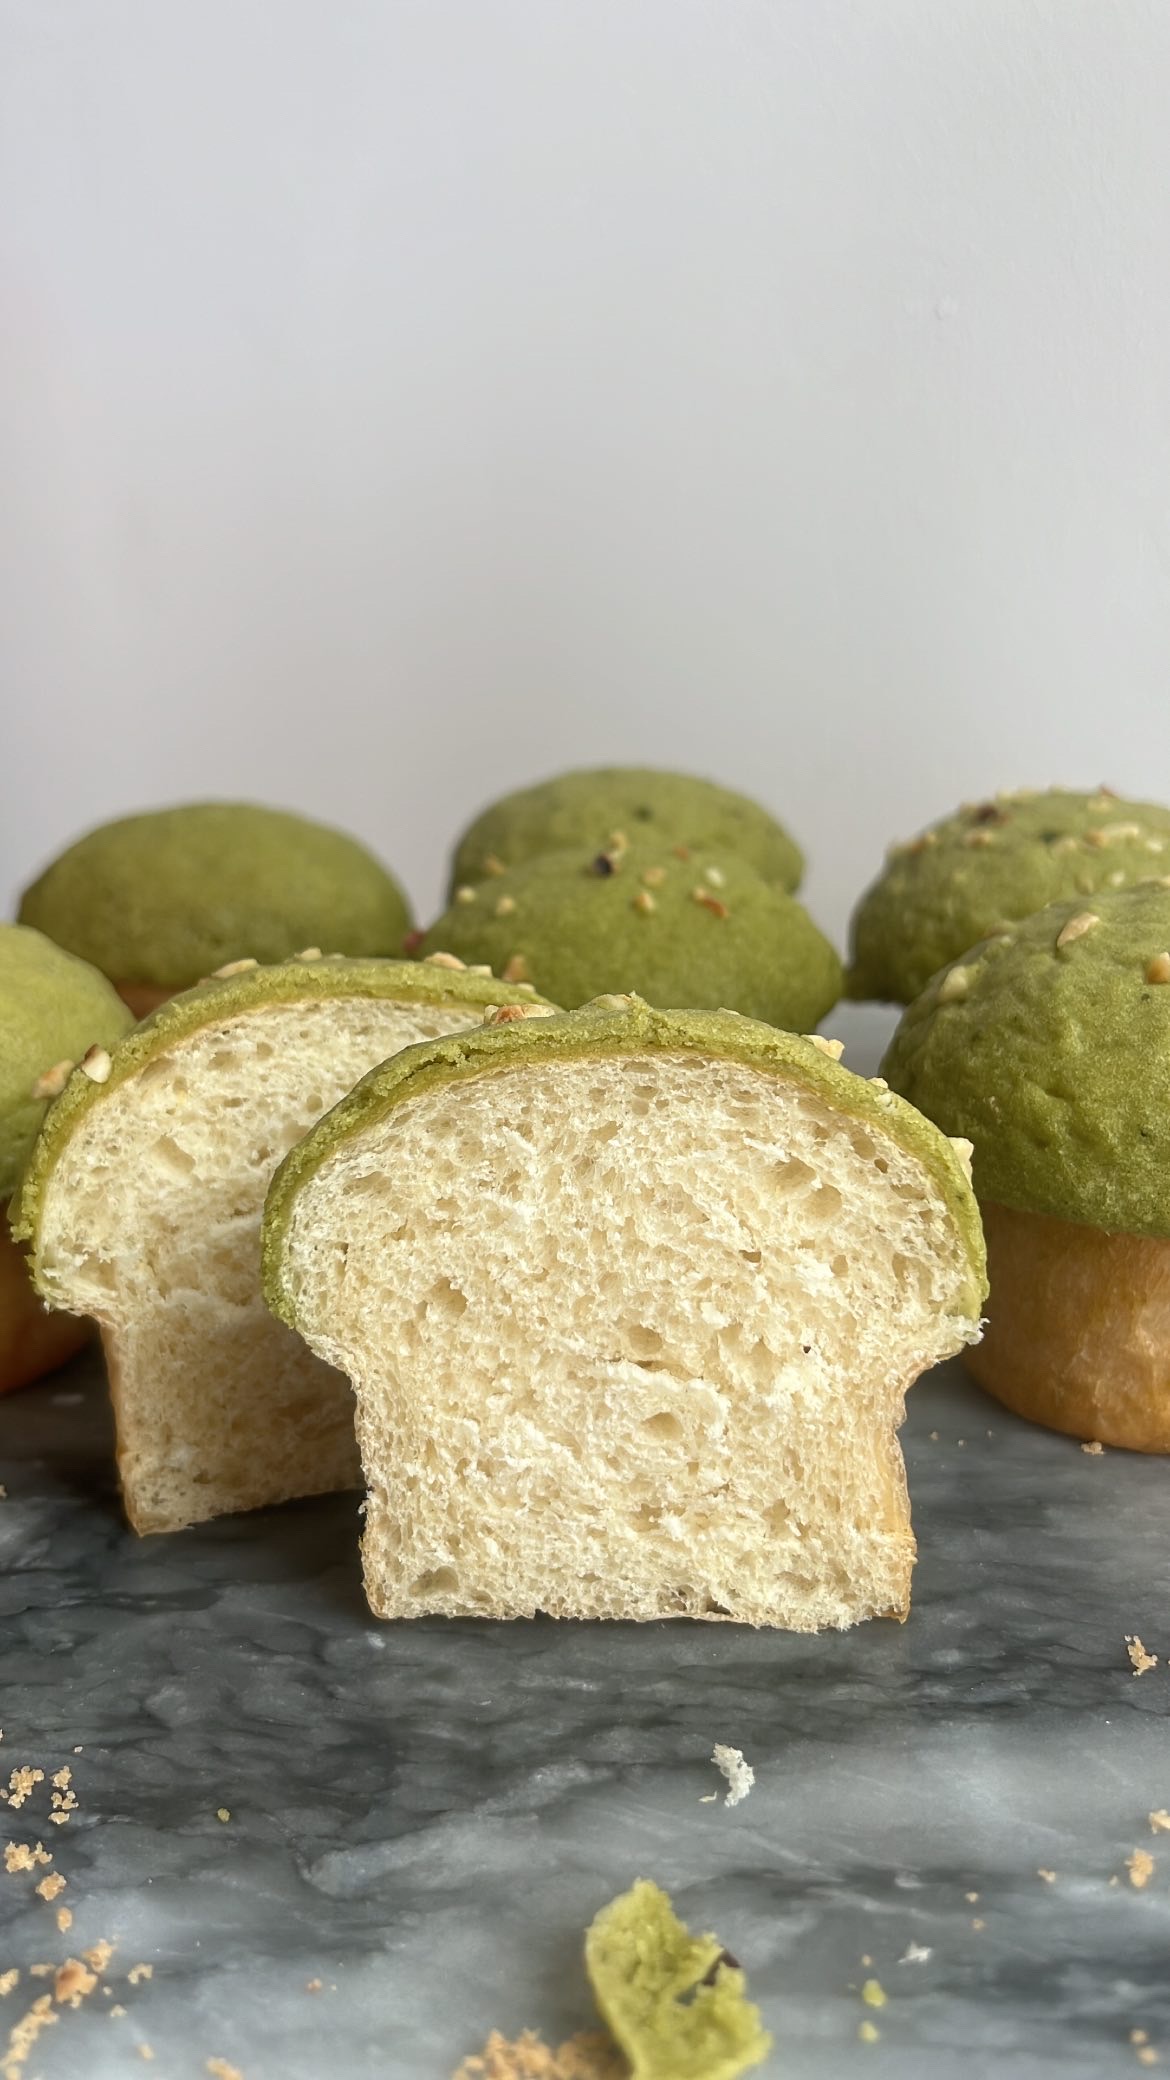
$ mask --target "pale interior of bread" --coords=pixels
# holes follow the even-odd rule
[[[404,1045],[480,1021],[479,1008],[338,997],[269,1005],[237,1014],[186,1037],[96,1103],[77,1124],[45,1189],[38,1255],[41,1279],[55,1304],[97,1318],[106,1350],[116,1417],[118,1462],[128,1516],[138,1531],[172,1530],[215,1515],[361,1483],[350,1387],[266,1311],[259,1285],[259,1223],[268,1182],[281,1157],[364,1073]]]
[[[796,1082],[722,1059],[649,1054],[525,1065],[423,1093],[336,1149],[295,1199],[285,1264],[298,1321],[316,1350],[353,1378],[368,1495],[364,1548],[367,1594],[376,1613],[728,1618],[808,1630],[906,1610],[914,1549],[897,1427],[906,1389],[920,1371],[978,1334],[961,1312],[967,1276],[963,1244],[937,1184],[888,1134],[845,1117]]]

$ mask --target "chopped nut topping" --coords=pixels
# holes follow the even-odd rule
[[[844,1052],[844,1042],[838,1039],[826,1037],[819,1034],[810,1034],[804,1036],[814,1047],[834,1061],[840,1061]]]
[[[294,956],[296,960],[303,962],[313,962],[323,958],[322,948],[316,946],[312,946],[300,950]]]
[[[974,1152],[974,1145],[967,1137],[954,1136],[949,1138],[952,1147],[969,1181],[972,1173],[972,1160]]]
[[[243,958],[228,962],[213,971],[213,979],[228,979],[240,973],[256,968],[259,964],[255,958]]]
[[[707,909],[719,920],[725,920],[730,914],[727,904],[717,897],[706,887],[699,885],[692,890],[692,900],[698,905]]]
[[[612,993],[602,995],[590,1001],[581,1009],[622,1012],[632,1008],[637,1000],[633,995]]]
[[[611,856],[619,859],[629,850],[629,840],[624,831],[616,830],[610,833],[608,851]]]
[[[108,1080],[112,1067],[111,1056],[105,1048],[95,1045],[90,1047],[82,1058],[80,1068],[90,1080],[100,1085]]]
[[[511,984],[521,984],[532,980],[527,961],[523,954],[517,953],[511,956],[501,972],[501,979]]]
[[[557,1015],[552,1006],[532,1004],[509,1004],[500,1006],[489,1006],[485,1011],[483,1022],[485,1026],[497,1026],[512,1022],[546,1018]]]
[[[457,904],[466,905],[475,903],[478,899],[478,890],[472,885],[465,884],[455,888],[454,899]]]
[[[716,866],[709,866],[704,869],[704,879],[712,887],[718,889],[726,886],[726,876],[722,869]]]
[[[961,965],[957,965],[950,968],[940,982],[937,992],[937,1001],[941,1004],[963,1001],[969,994],[975,975],[975,969]]]
[[[30,1096],[35,1100],[50,1099],[57,1097],[64,1088],[74,1065],[71,1060],[63,1059],[39,1075],[31,1086]]]
[[[515,898],[510,895],[503,895],[497,901],[494,907],[494,914],[498,917],[505,917],[515,912],[517,906]]]
[[[655,911],[657,906],[654,896],[649,890],[643,888],[632,898],[632,907],[641,914],[649,914]]]
[[[975,827],[967,831],[963,840],[964,845],[969,848],[984,848],[995,844],[995,835],[992,830],[981,827]]]
[[[453,971],[463,971],[466,965],[460,958],[450,953],[442,951],[437,951],[426,956],[423,964]]]
[[[485,875],[494,876],[499,876],[507,871],[505,863],[494,854],[490,853],[483,858],[482,869]]]
[[[492,976],[492,970],[490,964],[473,964],[468,967],[467,971],[469,975],[486,976]]]
[[[1149,838],[1145,840],[1145,850],[1154,854],[1159,854],[1165,851],[1165,840],[1157,838]]]
[[[651,889],[656,889],[662,886],[666,879],[666,869],[658,864],[646,868],[642,873],[640,878],[644,886]]]
[[[1058,950],[1062,949],[1083,936],[1101,922],[1099,916],[1089,911],[1083,911],[1069,918],[1058,934],[1055,943]]]
[[[1170,982],[1170,952],[1163,951],[1152,959],[1146,969],[1145,978],[1147,983],[1156,985]]]
[[[1051,847],[1054,854],[1065,854],[1078,850],[1082,840],[1074,834],[1065,834],[1055,840]]]

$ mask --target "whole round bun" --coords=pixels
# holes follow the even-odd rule
[[[755,867],[764,879],[790,892],[800,886],[804,861],[799,847],[782,826],[757,802],[703,778],[651,769],[617,767],[572,771],[501,798],[483,811],[460,838],[454,856],[451,891],[543,854],[571,848],[599,851],[620,831],[631,844],[687,845],[714,854],[733,853]]]
[[[49,1101],[48,1091],[34,1096],[34,1084],[52,1068],[78,1063],[92,1045],[110,1049],[134,1021],[105,977],[31,928],[0,924],[0,1206],[5,1206],[21,1177]]]
[[[189,986],[228,961],[247,956],[266,964],[280,961],[309,945],[354,956],[399,954],[411,921],[406,900],[396,881],[360,843],[342,833],[288,812],[250,804],[213,801],[126,817],[93,830],[63,852],[23,894],[19,918],[93,964],[118,985],[145,984],[167,992]]]
[[[658,1008],[730,1009],[790,1030],[811,1030],[838,999],[841,982],[839,957],[800,904],[728,850],[712,854],[632,844],[596,854],[571,849],[539,857],[476,885],[462,884],[456,900],[424,937],[422,953],[446,952],[490,967],[510,982],[530,981],[549,1000],[572,1009],[607,993],[634,993]]]
[[[848,993],[855,998],[911,1003],[936,971],[1001,924],[1018,921],[1054,902],[1128,886],[1170,870],[1170,808],[1123,800],[1103,788],[1089,794],[1050,788],[1039,792],[1021,791],[967,806],[910,841],[892,848],[882,873],[857,905],[852,924]]]
[[[975,1188],[983,1200],[1118,1232],[1155,1237],[1170,1233],[1170,888],[1153,885],[1054,905],[976,946],[935,977],[902,1018],[881,1068],[891,1086],[951,1134],[972,1141]]]

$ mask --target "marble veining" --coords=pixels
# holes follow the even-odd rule
[[[49,1824],[48,1781],[4,1821],[13,1840],[44,1840],[69,1886],[53,1906],[34,1895],[35,1874],[0,1874],[0,1968],[60,1959],[105,1937],[118,1945],[100,1991],[39,2039],[27,2080],[106,2080],[142,2072],[193,2080],[218,2056],[251,2080],[443,2080],[492,2025],[565,2033],[590,2021],[579,1938],[594,1909],[641,1872],[665,1883],[687,1918],[715,1928],[749,1969],[787,2079],[1102,2076],[1142,2070],[1128,2033],[1142,2028],[1170,2066],[1170,1836],[1150,1833],[1148,1812],[1170,1805],[1169,1668],[1132,1676],[1124,1636],[1170,1652],[1170,1551],[1163,1463],[1111,1452],[1095,1457],[1004,1415],[949,1366],[914,1389],[905,1437],[920,1550],[911,1619],[813,1639],[702,1625],[375,1624],[363,1608],[356,1560],[357,1497],[334,1497],[139,1542],[117,1514],[101,1366],[94,1357],[0,1406],[2,1765],[73,1766],[79,1810],[64,1827]],[[715,1740],[740,1746],[756,1771],[756,1788],[737,1810],[702,1800],[724,1786],[707,1759]],[[42,1985],[24,1980],[0,2006],[6,2031]],[[1124,1861],[1139,1846],[1156,1859],[1148,1885],[1135,1890]],[[872,1975],[890,1997],[881,2012],[863,2007],[858,1989]],[[142,1961],[154,1976],[129,1988],[125,1972]],[[76,1914],[67,1936],[54,1925],[60,1903]],[[867,2018],[882,2032],[876,2045],[857,2040]]]

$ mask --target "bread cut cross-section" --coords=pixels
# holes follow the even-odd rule
[[[171,1530],[220,1514],[360,1483],[350,1387],[266,1310],[260,1289],[259,1230],[265,1191],[279,1158],[366,1072],[404,1045],[477,1024],[491,1004],[533,1002],[532,993],[447,965],[315,957],[268,967],[233,962],[229,975],[172,999],[96,1063],[82,1064],[48,1113],[26,1179],[15,1226],[32,1243],[35,1282],[50,1305],[97,1318],[106,1352],[116,1421],[118,1462],[127,1514],[139,1532]]]
[[[652,1011],[636,999],[606,999],[577,1013],[485,1027],[407,1050],[372,1074],[283,1162],[265,1212],[265,1287],[272,1307],[353,1384],[368,1497],[363,1545],[367,1593],[375,1613],[717,1618],[810,1630],[907,1610],[914,1549],[898,1430],[906,1390],[923,1369],[975,1339],[984,1288],[982,1237],[961,1150],[894,1095],[847,1072],[819,1045],[733,1015]]]

